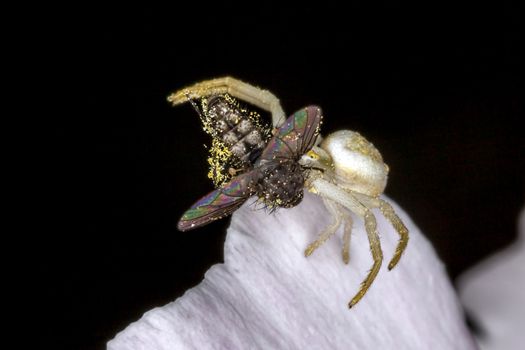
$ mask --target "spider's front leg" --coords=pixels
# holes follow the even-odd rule
[[[345,264],[349,264],[349,248],[352,225],[352,219],[349,213],[337,203],[324,197],[321,197],[327,209],[333,218],[334,222],[326,227],[319,235],[318,238],[307,247],[304,253],[306,257],[310,256],[313,252],[329,239],[332,235],[336,233],[339,227],[342,225],[344,226],[343,241],[343,249],[342,256]]]
[[[321,178],[312,181],[309,190],[321,196],[337,203],[350,210],[364,219],[365,228],[368,238],[373,259],[373,264],[371,269],[363,281],[359,290],[349,303],[349,309],[356,305],[366,293],[375,279],[378,273],[382,263],[383,257],[382,251],[377,230],[377,225],[375,217],[372,212],[350,193],[346,191],[334,184]]]
[[[353,221],[351,216],[347,211],[343,211],[343,215],[345,223],[344,225],[343,240],[343,246],[342,257],[344,264],[348,264],[350,259],[349,250],[351,234],[352,226]]]
[[[281,106],[278,98],[270,92],[251,85],[231,77],[223,77],[214,79],[203,81],[177,91],[168,96],[168,101],[174,105],[185,103],[190,99],[199,99],[208,96],[227,93],[238,99],[256,106],[271,113],[273,126],[275,127],[281,124],[287,119]]]
[[[315,242],[309,245],[305,252],[305,256],[308,256],[323,243],[334,233],[336,232],[342,221],[344,225],[343,238],[343,246],[342,257],[345,264],[349,264],[349,248],[353,221],[349,212],[343,208],[340,204],[325,197],[321,196],[326,207],[333,217],[335,222],[327,227]],[[317,193],[311,184],[317,179],[334,179],[333,166],[330,155],[325,152],[322,148],[315,146],[310,151],[301,158],[300,162],[303,167],[311,169],[304,186],[312,192]],[[319,134],[319,139],[321,138]]]
[[[334,222],[326,227],[319,235],[318,239],[311,243],[306,249],[304,253],[306,258],[310,255],[325,242],[337,231],[341,224],[343,216],[338,204],[328,199],[323,197],[323,201],[327,209],[333,218]]]

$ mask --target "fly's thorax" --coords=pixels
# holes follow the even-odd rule
[[[272,209],[278,207],[290,208],[295,206],[300,203],[303,197],[304,187],[304,170],[294,159],[287,160],[274,160],[263,163],[258,169],[258,176],[256,193],[265,205]]]

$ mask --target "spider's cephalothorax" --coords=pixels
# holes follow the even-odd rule
[[[213,137],[209,155],[208,161],[210,168],[208,176],[213,182],[216,187],[220,187],[235,175],[250,170],[271,136],[271,127],[265,124],[258,113],[246,109],[240,106],[236,100],[227,94],[221,94],[201,98],[201,118],[204,130]]]

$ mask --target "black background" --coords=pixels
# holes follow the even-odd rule
[[[186,3],[177,8],[128,5],[121,8],[59,8],[53,17],[44,20],[34,60],[45,68],[37,76],[43,93],[48,93],[49,115],[46,120],[45,164],[42,170],[49,199],[41,204],[51,233],[32,239],[38,276],[38,296],[42,290],[49,318],[42,340],[43,347],[104,348],[104,343],[150,308],[167,304],[198,283],[212,264],[221,262],[227,219],[189,233],[179,233],[174,226],[188,205],[212,188],[206,177],[206,152],[203,145],[209,141],[190,105],[172,109],[165,100],[169,92],[200,80],[229,75],[273,91],[289,113],[308,104],[318,104],[324,111],[323,134],[344,128],[359,131],[377,146],[391,170],[386,193],[406,210],[434,244],[452,277],[514,240],[519,209],[524,204],[523,115],[523,38],[518,32],[520,9],[498,2],[499,6],[426,4],[424,8],[393,3],[374,8],[355,4],[343,9],[338,6],[286,5],[271,2],[238,4],[223,2],[212,5]]]

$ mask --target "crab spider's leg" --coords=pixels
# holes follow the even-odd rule
[[[389,263],[388,268],[390,270],[394,268],[399,261],[403,252],[406,248],[408,243],[409,236],[408,235],[408,230],[401,220],[397,215],[389,203],[379,198],[380,203],[379,207],[384,216],[387,218],[398,233],[400,238],[393,257]]]
[[[382,213],[385,217],[389,221],[396,231],[399,234],[400,238],[396,247],[394,255],[389,263],[388,268],[390,270],[394,268],[399,261],[403,252],[406,248],[408,243],[409,238],[409,234],[408,230],[401,220],[397,215],[391,205],[387,202],[382,199],[370,197],[359,193],[351,192],[362,202],[369,207],[379,207]]]
[[[197,83],[193,85],[179,90],[168,96],[168,101],[175,105],[181,104],[186,102],[190,99],[197,99],[211,95],[227,93],[243,101],[247,102],[271,113],[273,126],[277,126],[281,124],[287,119],[281,106],[278,98],[270,92],[251,85],[231,77],[222,77]]]
[[[345,264],[349,264],[349,249],[352,226],[352,216],[347,212],[337,203],[328,199],[321,197],[326,207],[332,215],[334,222],[323,230],[318,239],[310,244],[305,251],[305,256],[308,257],[334,234],[342,224],[344,228],[343,235],[343,246],[342,257]]]
[[[333,183],[328,181],[321,178],[314,178],[309,182],[307,182],[307,189],[311,192],[319,195],[324,198],[330,199],[335,202],[340,204],[351,211],[363,218],[366,213],[366,207],[352,195],[348,192],[339,187]]]
[[[344,222],[343,243],[343,249],[342,254],[343,262],[346,264],[350,263],[349,262],[349,250],[351,234],[352,226],[352,219],[349,213],[347,212],[343,212],[342,210]]]
[[[338,208],[338,204],[326,198],[322,198],[326,208],[330,213],[334,221],[324,229],[318,237],[318,239],[311,243],[306,249],[304,253],[306,258],[311,255],[311,254],[325,242],[335,233],[340,226],[343,217],[340,208]]]
[[[314,179],[311,184],[309,190],[323,197],[331,199],[342,205],[365,219],[365,227],[367,234],[373,259],[373,266],[363,281],[359,290],[349,303],[349,308],[353,307],[365,294],[371,285],[378,273],[381,266],[383,257],[380,243],[377,231],[377,225],[376,220],[372,212],[350,193],[346,192],[334,184],[322,179]]]
[[[375,217],[369,209],[366,209],[366,213],[364,217],[365,223],[365,227],[369,241],[371,253],[374,261],[371,269],[366,277],[362,283],[360,289],[357,294],[353,297],[349,304],[349,308],[352,308],[365,294],[371,285],[378,273],[382,263],[383,256],[378,234],[376,228],[377,226]]]

